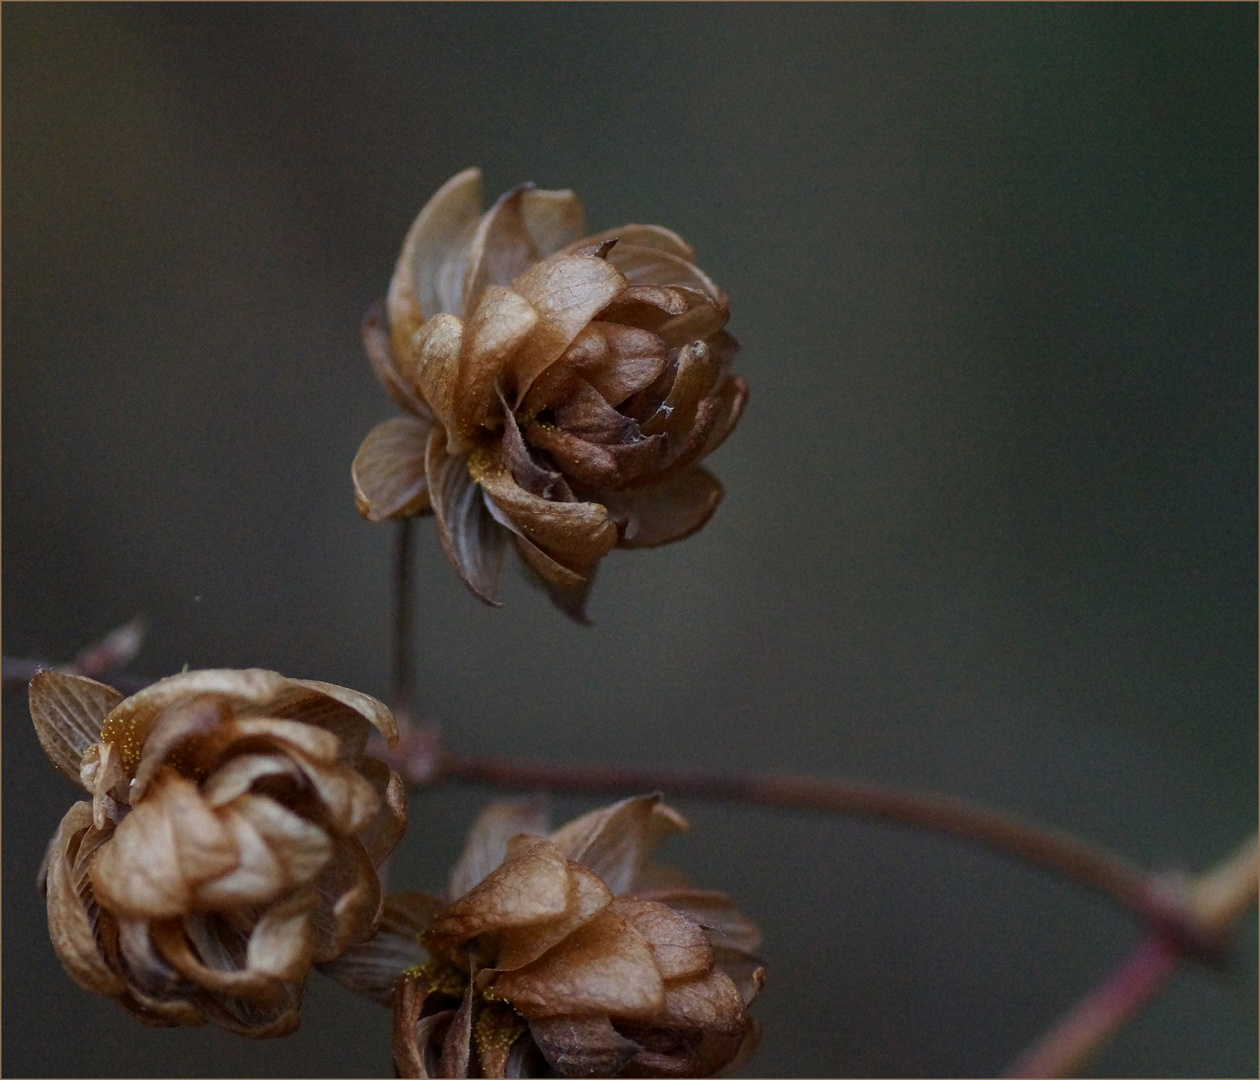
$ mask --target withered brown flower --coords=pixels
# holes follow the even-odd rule
[[[470,168],[451,179],[423,208],[406,237],[384,306],[373,307],[364,323],[364,343],[380,381],[408,415],[386,420],[367,434],[352,467],[358,509],[369,520],[402,518],[433,509],[443,550],[471,591],[493,604],[507,540],[561,608],[580,620],[595,566],[612,547],[652,547],[686,537],[704,525],[723,496],[720,483],[697,463],[719,446],[737,423],[748,395],[744,380],[727,372],[738,343],[723,329],[728,317],[728,298],[694,262],[694,249],[668,228],[633,224],[587,236],[582,206],[573,192],[514,187],[483,214],[480,170]]]
[[[141,1019],[157,1025],[214,1023],[253,1038],[283,1035],[296,1028],[302,991],[312,963],[332,959],[373,932],[382,907],[377,868],[405,830],[405,792],[397,774],[362,752],[372,725],[394,741],[398,731],[389,709],[371,697],[331,684],[291,679],[258,669],[194,671],[162,680],[128,698],[92,679],[44,670],[30,685],[31,712],[40,741],[56,766],[93,796],[70,807],[50,845],[41,873],[52,943],[67,972],[82,987],[114,998]]]
[[[755,1048],[759,1029],[746,1010],[764,983],[764,970],[753,956],[761,935],[725,894],[695,890],[680,872],[648,861],[657,844],[688,825],[655,795],[628,799],[579,818],[546,837],[541,801],[493,803],[480,817],[450,878],[448,900],[415,892],[390,896],[378,935],[324,968],[350,987],[394,1007],[395,1064],[401,1076],[710,1076],[745,1059]]]

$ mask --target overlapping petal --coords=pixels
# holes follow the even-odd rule
[[[323,969],[357,992],[394,1005],[394,1065],[402,1076],[513,1076],[712,1075],[736,1062],[756,1045],[756,1026],[745,1010],[764,984],[764,968],[735,944],[714,944],[719,922],[745,943],[756,931],[722,894],[698,892],[675,876],[672,895],[713,917],[714,930],[667,902],[636,890],[645,880],[659,880],[646,861],[662,840],[688,827],[682,817],[653,795],[627,799],[583,816],[544,837],[545,809],[540,799],[489,804],[475,825],[453,874],[448,902],[416,893],[391,896],[380,931]]]
[[[516,186],[483,213],[479,170],[465,170],[442,188],[424,208],[406,237],[389,291],[387,336],[371,313],[363,331],[373,366],[390,396],[417,420],[372,430],[353,468],[357,506],[374,521],[434,510],[446,556],[473,593],[495,604],[498,576],[509,533],[523,563],[562,609],[581,622],[596,565],[613,545],[649,547],[683,538],[708,522],[722,491],[705,472],[679,477],[719,446],[735,426],[746,402],[746,386],[727,372],[737,344],[723,329],[730,311],[727,296],[695,262],[695,252],[679,235],[661,226],[632,224],[586,236],[582,206],[573,193]],[[426,450],[423,480],[417,447],[430,420],[443,433],[445,457]],[[465,468],[485,495],[483,503],[454,472]]]
[[[159,682],[120,702],[70,676],[47,673],[35,692],[47,723],[81,741],[95,723],[97,740],[82,751],[78,778],[94,797],[73,807],[50,847],[43,875],[52,941],[70,976],[88,989],[111,996],[148,1023],[214,1023],[256,1038],[286,1034],[296,1026],[303,986],[312,964],[331,960],[372,933],[382,904],[377,867],[398,841],[406,821],[402,781],[382,763],[363,756],[368,730],[375,725],[390,742],[398,738],[393,716],[379,701],[349,689],[258,670],[188,672]],[[49,755],[64,765],[72,742],[63,737]],[[66,713],[79,721],[67,729]]]

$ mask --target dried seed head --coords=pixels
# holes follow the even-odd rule
[[[598,562],[613,547],[650,547],[681,539],[705,525],[723,495],[719,482],[698,465],[735,428],[747,398],[746,384],[727,370],[738,346],[723,328],[729,315],[726,295],[694,264],[694,250],[668,228],[632,224],[586,237],[582,207],[573,192],[516,187],[483,213],[480,171],[470,168],[450,180],[425,206],[406,237],[385,305],[373,308],[364,322],[364,341],[375,371],[391,397],[410,414],[383,422],[367,434],[352,467],[358,509],[369,520],[402,518],[432,509],[447,557],[470,590],[492,604],[508,542],[563,610],[583,622],[586,593]]]
[[[419,893],[396,894],[387,900],[385,921],[373,940],[353,949],[323,969],[357,991],[395,1006],[394,1054],[402,1076],[708,1076],[737,1064],[754,1050],[759,1029],[745,1011],[764,983],[764,970],[752,955],[761,940],[757,929],[724,894],[694,890],[680,873],[648,861],[657,844],[687,824],[656,795],[629,799],[586,815],[547,835],[540,801],[493,803],[480,817],[454,870],[446,901]]]
[[[380,915],[381,891],[376,869],[400,838],[405,826],[405,792],[397,775],[362,751],[372,725],[392,741],[398,737],[393,717],[380,702],[351,690],[260,670],[190,672],[160,681],[128,699],[85,677],[43,671],[31,682],[31,710],[41,742],[59,768],[70,773],[94,798],[71,807],[50,846],[42,875],[53,945],[68,973],[83,987],[113,997],[141,1019],[161,1025],[211,1022],[254,1038],[284,1034],[296,1028],[302,991],[312,963],[332,959],[372,934]]]

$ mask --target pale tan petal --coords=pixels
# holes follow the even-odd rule
[[[541,838],[520,836],[509,842],[507,860],[469,892],[451,903],[435,921],[425,939],[435,945],[449,948],[482,933],[539,922],[564,914],[569,904],[569,876],[565,858],[556,846]]]
[[[628,548],[648,548],[677,541],[693,534],[706,524],[718,507],[724,495],[721,483],[705,469],[695,466],[663,481],[650,482],[607,492],[602,496],[610,514],[618,522],[620,531],[618,546]]]
[[[645,939],[622,918],[606,908],[529,966],[498,975],[491,986],[493,994],[507,1000],[525,1019],[559,1015],[599,1014],[644,1019],[654,1016],[664,1004],[665,989]]]
[[[430,955],[420,943],[420,935],[429,928],[436,914],[446,905],[441,899],[421,893],[390,894],[385,903],[381,923],[376,933],[369,940],[351,946],[338,957],[320,965],[320,970],[354,992],[385,1005],[390,1005],[395,986],[406,970],[429,961]]]
[[[117,937],[116,947],[119,970],[126,970],[129,993],[156,1008],[159,1002],[172,999],[181,993],[187,998],[192,988],[155,949],[151,934],[152,923],[142,920],[121,919],[116,921]]]
[[[574,256],[557,254],[538,263],[512,282],[512,289],[532,305],[542,317],[513,359],[510,372],[515,393],[514,406],[519,405],[536,377],[565,351],[588,322],[627,286],[624,277],[604,259],[591,256]]]
[[[259,669],[209,669],[183,673],[162,679],[126,699],[111,711],[102,723],[101,739],[119,745],[124,764],[130,775],[138,765],[145,742],[153,725],[164,710],[172,704],[203,694],[221,697],[226,708],[264,703],[280,692],[289,680],[275,672]]]
[[[670,318],[660,325],[656,332],[672,347],[694,340],[708,340],[718,335],[729,319],[729,308],[724,301],[715,301],[705,294],[675,286],[678,292],[688,295],[689,304],[686,311]]]
[[[144,799],[150,783],[162,770],[172,766],[186,773],[198,774],[211,767],[232,737],[225,723],[230,712],[227,703],[210,695],[201,694],[180,700],[163,710],[154,720],[143,746],[128,797],[133,806]],[[126,755],[124,740],[120,755]],[[110,743],[118,750],[120,744]]]
[[[575,250],[600,246],[609,240],[617,239],[618,243],[660,250],[689,261],[694,259],[695,251],[681,236],[665,227],[654,225],[628,224],[605,230],[570,243],[570,250]]]
[[[387,300],[391,329],[396,348],[407,343],[422,321],[442,312],[457,314],[455,308],[442,304],[440,278],[452,276],[450,263],[461,263],[458,253],[464,239],[470,235],[481,213],[481,172],[471,167],[453,177],[429,200],[409,229],[396,265]],[[458,265],[459,275],[462,279],[462,265]]]
[[[319,904],[310,918],[315,936],[315,960],[322,962],[331,960],[352,944],[365,940],[370,936],[382,909],[382,898],[379,880],[369,856],[359,841],[353,838],[340,841],[333,857],[313,882],[319,894]]]
[[[615,482],[618,474],[618,459],[609,448],[586,440],[553,425],[532,423],[527,430],[527,437],[531,445],[545,451],[567,477],[578,484],[597,489]]]
[[[358,769],[376,793],[380,804],[380,811],[367,826],[357,831],[357,836],[374,865],[379,866],[395,847],[404,834],[407,822],[407,790],[399,774],[375,758],[365,757],[359,762]]]
[[[265,796],[245,794],[218,811],[222,824],[231,836],[240,861],[232,871],[201,884],[195,893],[195,901],[200,911],[273,901],[284,893],[312,882],[333,857],[334,845],[324,830]]]
[[[714,951],[704,930],[692,920],[661,903],[621,897],[613,901],[611,908],[642,933],[651,948],[658,970],[666,981],[689,978],[706,974],[714,968]]]
[[[607,886],[591,871],[576,863],[570,863],[568,868],[569,878],[569,895],[568,906],[563,914],[547,921],[534,923],[522,928],[508,928],[499,932],[500,947],[494,963],[495,969],[501,971],[513,970],[531,963],[611,904],[613,897]]]
[[[730,897],[720,892],[691,889],[672,889],[650,890],[635,891],[636,898],[659,901],[691,918],[707,931],[715,947],[726,947],[749,953],[755,952],[762,942],[762,936],[756,925],[738,910]]]
[[[747,1033],[741,1032],[733,1035],[708,1031],[678,1031],[634,1025],[625,1027],[626,1034],[660,1049],[643,1049],[623,1070],[622,1077],[681,1078],[706,1077],[724,1073],[728,1065],[738,1059]]]
[[[369,308],[361,324],[361,335],[364,347],[376,377],[392,400],[399,406],[424,420],[432,422],[433,416],[428,406],[403,376],[398,366],[385,322],[386,316],[384,300],[377,300]]]
[[[715,970],[699,978],[666,984],[664,1008],[653,1023],[662,1027],[689,1030],[700,1029],[728,1035],[742,1034],[746,1020],[742,998],[731,979],[721,972]]]
[[[655,812],[662,799],[660,793],[625,799],[577,818],[552,834],[551,839],[568,857],[590,868],[604,880],[616,896],[627,890],[639,870],[665,836],[669,827],[661,823],[671,821],[673,833],[686,829],[686,821],[671,811],[671,818],[662,818]]]
[[[492,284],[487,288],[467,321],[462,341],[454,406],[462,438],[470,444],[497,405],[496,384],[511,364],[515,355],[538,325],[540,315],[523,297],[502,285]]]
[[[619,1075],[622,1069],[640,1050],[639,1044],[619,1034],[613,1027],[607,1016],[556,1016],[535,1019],[530,1024],[530,1032],[544,1057],[560,1077],[610,1077]]]
[[[291,758],[283,754],[241,754],[230,759],[201,786],[201,795],[209,806],[217,808],[225,805],[248,791],[256,780],[266,777],[281,775],[299,779],[302,775],[301,771]]]
[[[365,438],[353,460],[351,472],[358,512],[369,521],[396,520],[420,513],[428,508],[428,491],[424,465],[425,449],[433,425],[413,416],[396,416],[376,425]]]
[[[381,733],[389,746],[395,746],[399,736],[396,719],[386,705],[374,697],[352,689],[316,680],[288,679],[285,688],[267,705],[267,715],[279,718],[291,718],[331,731],[340,741],[344,747],[343,759],[357,761],[365,745],[368,731],[365,721]]]
[[[455,315],[441,314],[431,318],[416,330],[399,355],[399,367],[407,381],[428,404],[437,422],[446,432],[451,442],[451,453],[465,448],[460,432],[456,401],[461,350],[464,333],[464,324]]]
[[[52,945],[65,970],[77,984],[93,992],[116,996],[124,991],[124,983],[104,960],[94,930],[93,919],[75,884],[72,869],[82,838],[92,827],[92,805],[87,802],[78,802],[72,806],[63,818],[49,848],[45,881],[48,925]]]
[[[206,993],[198,1003],[208,1021],[227,1030],[251,1039],[278,1038],[292,1033],[300,1024],[299,1010],[303,987],[285,983],[273,983],[276,992],[273,1000],[260,1003],[234,993]]]
[[[309,915],[315,906],[317,899],[314,889],[304,889],[268,909],[259,920],[250,936],[245,960],[249,969],[284,981],[298,982],[305,978],[310,969],[313,958],[313,938]]]
[[[301,753],[294,755],[294,759],[322,804],[327,828],[344,835],[358,834],[376,817],[382,805],[373,784],[355,769],[340,763],[328,765],[313,761]]]
[[[147,799],[123,819],[110,842],[100,850],[90,870],[94,892],[102,906],[123,917],[157,919],[175,917],[186,911],[197,885],[231,871],[240,859],[232,837],[199,794],[194,784],[167,769],[151,784]]]
[[[696,341],[680,350],[676,374],[672,387],[656,413],[643,421],[640,426],[644,434],[666,433],[680,442],[687,429],[693,426],[696,408],[708,394],[718,373],[718,361],[703,341]]]
[[[544,590],[559,609],[579,624],[588,626],[592,623],[586,614],[585,608],[597,568],[593,565],[584,575],[571,570],[553,559],[525,537],[518,534],[513,536],[513,542],[523,562],[527,577]]]
[[[470,590],[488,605],[499,606],[496,598],[499,577],[506,548],[507,534],[487,508],[481,489],[474,481],[469,469],[469,455],[449,455],[440,430],[435,430],[429,441],[426,463],[432,505],[437,521],[439,539],[449,562]]]
[[[616,406],[636,392],[649,386],[662,372],[667,361],[668,349],[660,336],[624,324],[598,321],[587,324],[564,353],[536,378],[520,407],[522,417],[528,419],[565,398],[575,377],[580,377],[596,389],[608,404]]]
[[[719,447],[734,428],[742,415],[748,399],[748,388],[745,380],[738,376],[732,376],[723,380],[717,390],[719,400],[717,417],[696,460],[702,460]]]
[[[715,967],[732,980],[739,992],[745,1006],[750,1005],[759,995],[765,984],[766,972],[764,965],[756,958],[742,951],[722,946],[714,946]]]
[[[699,267],[685,258],[657,247],[635,244],[623,238],[606,255],[607,260],[619,269],[631,285],[650,285],[688,288],[703,293],[719,305],[725,305],[727,301],[724,293]]]
[[[718,337],[729,317],[729,308],[703,292],[682,286],[630,285],[599,313],[598,319],[639,328],[657,334],[672,348],[699,339],[707,340]]]
[[[553,558],[580,574],[610,550],[616,541],[616,530],[602,505],[588,502],[558,503],[535,496],[520,487],[501,463],[475,472],[475,477],[491,501],[512,523],[514,529],[537,545]]]
[[[598,320],[632,327],[655,333],[673,318],[685,314],[696,301],[687,290],[651,285],[631,285],[621,292],[599,313]]]
[[[521,199],[521,210],[525,225],[535,246],[538,258],[545,258],[583,237],[586,227],[584,210],[578,197],[570,190],[547,190],[531,189],[525,191]]]
[[[109,712],[123,700],[123,695],[113,688],[82,676],[62,674],[42,669],[31,680],[29,692],[30,712],[40,745],[56,767],[76,783],[80,783],[80,766],[83,753],[100,739],[102,724]]]
[[[462,854],[450,873],[448,895],[454,899],[466,894],[503,863],[511,838],[523,834],[543,836],[549,831],[546,801],[541,795],[523,799],[497,800],[490,803],[481,811],[469,832]]]
[[[540,548],[521,534],[515,533],[513,540],[518,552],[529,568],[538,575],[546,586],[564,589],[573,589],[585,586],[587,582],[587,577],[569,569],[550,557]],[[502,522],[511,522],[500,510],[496,515],[496,519]]]
[[[121,819],[122,807],[127,801],[129,783],[122,765],[121,754],[113,744],[98,741],[84,752],[80,769],[80,781],[93,795],[93,823],[97,829],[104,829],[107,821],[115,823]]]
[[[241,936],[213,916],[189,916],[184,919],[153,922],[150,927],[153,943],[164,959],[183,976],[206,990],[247,999],[261,1005],[275,1005],[281,997],[282,989],[279,981],[264,973],[246,968],[244,954],[245,941],[225,940]]]
[[[334,733],[319,727],[296,720],[265,717],[242,717],[231,723],[236,738],[262,736],[300,751],[313,761],[328,764],[337,763],[341,752],[341,742]]]
[[[520,185],[499,198],[493,206],[480,219],[470,242],[461,293],[461,313],[471,313],[482,301],[483,294],[489,286],[508,284],[537,261],[538,254],[522,215],[521,200],[527,189],[527,185]]]
[[[728,1076],[733,1076],[743,1071],[743,1067],[752,1057],[760,1045],[762,1032],[761,1023],[755,1018],[749,1016],[747,1026],[735,1055],[719,1067],[722,1074]]]
[[[591,327],[597,329],[609,345],[606,357],[599,362],[582,366],[583,377],[613,406],[619,405],[633,394],[648,386],[659,376],[666,363],[667,347],[659,336],[646,331],[614,323],[592,322]]]

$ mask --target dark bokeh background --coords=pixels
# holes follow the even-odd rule
[[[3,8],[4,651],[59,659],[138,611],[153,623],[138,669],[155,676],[191,666],[263,666],[386,693],[390,531],[356,517],[347,470],[361,437],[393,408],[374,384],[356,338],[362,310],[385,289],[401,237],[423,201],[458,168],[481,163],[490,196],[523,179],[580,192],[594,228],[640,219],[680,229],[729,293],[753,400],[740,428],[712,462],[728,496],[709,528],[680,546],[607,558],[593,598],[594,630],[569,625],[513,572],[500,612],[478,606],[444,565],[429,522],[420,529],[419,670],[424,708],[466,750],[847,774],[975,796],[1081,832],[1155,867],[1204,868],[1256,825],[1257,9],[1253,6],[40,6]],[[1138,932],[1108,901],[982,850],[856,822],[689,803],[695,830],[668,853],[709,887],[730,890],[767,930],[766,1037],[753,1074],[951,1075],[992,1073],[1126,952]],[[387,1075],[387,1014],[315,978],[300,1033],[258,1045],[212,1030],[151,1031],[74,987],[55,963],[32,884],[44,844],[76,791],[44,762],[21,700],[6,703],[4,727],[4,1072],[13,1075]],[[1249,929],[1238,968],[1221,978],[1190,971],[1097,1062],[1108,1075],[1256,1075],[1256,940]],[[437,886],[485,792],[458,789],[419,796],[396,884]],[[593,804],[558,799],[561,815]]]

